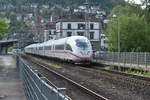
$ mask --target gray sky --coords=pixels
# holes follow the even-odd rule
[[[141,0],[129,0],[129,1],[133,2],[131,1],[135,1],[136,4],[141,4]],[[128,1],[128,0],[124,0],[127,1]]]

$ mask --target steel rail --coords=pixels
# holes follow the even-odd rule
[[[34,62],[34,61],[32,62],[40,66],[54,74],[64,79],[73,85],[80,88],[81,89],[88,94],[94,97],[95,98],[97,99],[95,100],[109,100],[109,99],[91,90],[87,88],[72,80],[60,74],[53,70],[52,70],[49,68],[45,66],[40,63]]]

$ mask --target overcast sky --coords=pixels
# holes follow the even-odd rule
[[[137,4],[141,4],[141,0],[130,0],[132,2],[133,1]],[[127,1],[128,1],[128,0],[124,0]]]

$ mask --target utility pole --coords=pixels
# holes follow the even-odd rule
[[[120,53],[120,24],[119,17],[115,14],[114,13],[112,17],[117,19],[117,51]],[[117,17],[118,17],[119,18],[117,18]]]
[[[119,17],[117,21],[118,21],[118,51],[120,54],[120,26]]]
[[[60,19],[60,37],[61,39],[63,35],[62,26],[62,16]]]
[[[39,3],[35,9],[35,33],[37,42],[41,42],[40,36],[41,30],[41,21],[40,12],[40,8]]]
[[[85,35],[89,40],[89,5],[88,0],[86,0],[85,4],[86,8],[85,13],[85,23],[86,35]]]
[[[99,24],[99,45],[98,48],[100,52],[101,50],[101,37],[103,24],[103,14],[101,13],[99,13],[99,21],[100,19]]]
[[[63,38],[63,30],[62,32],[63,26],[63,21],[62,12],[60,12],[60,36],[56,38]]]

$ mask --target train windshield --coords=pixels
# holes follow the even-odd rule
[[[83,49],[88,48],[88,42],[84,39],[77,39],[76,41],[75,39],[77,47],[83,48],[85,48]]]

